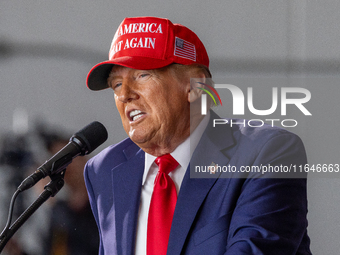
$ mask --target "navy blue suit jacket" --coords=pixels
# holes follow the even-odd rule
[[[190,178],[189,166],[184,178],[179,192],[168,245],[168,255],[186,254],[190,255],[253,254],[283,255],[294,254],[310,254],[306,215],[307,211],[306,178],[252,178],[262,176],[257,173],[250,173],[247,178],[224,178],[224,173],[211,175],[214,178]],[[140,202],[142,179],[144,168],[144,152],[128,138],[120,143],[107,148],[90,160],[85,168],[85,178],[91,205],[98,227],[101,241],[99,254],[112,255],[134,255],[136,234],[136,227]],[[235,165],[238,169],[242,166],[269,165],[273,166],[288,165],[302,165],[306,163],[306,157],[304,147],[299,137],[285,130],[268,126],[254,128],[241,125],[220,125],[214,128],[209,124],[191,158],[190,166],[210,166],[213,161],[217,166]],[[211,119],[218,116],[213,113]]]

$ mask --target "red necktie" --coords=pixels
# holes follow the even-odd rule
[[[168,174],[178,166],[178,162],[169,154],[166,154],[156,158],[155,163],[159,166],[159,170],[155,180],[153,193],[151,199],[149,211],[147,231],[147,255],[166,255],[172,220],[177,200],[177,195],[176,188],[174,183]]]

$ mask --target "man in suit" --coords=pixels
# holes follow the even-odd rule
[[[100,237],[100,254],[166,254],[170,255],[183,254],[310,254],[307,230],[306,176],[282,176],[278,176],[274,173],[248,172],[240,171],[244,166],[271,167],[299,166],[307,162],[303,144],[297,136],[285,130],[270,126],[252,127],[243,124],[212,126],[213,119],[220,118],[211,110],[205,116],[200,112],[202,90],[197,88],[194,78],[205,81],[210,78],[209,59],[204,46],[196,34],[184,26],[172,23],[166,19],[151,17],[125,18],[118,29],[111,45],[109,60],[98,64],[90,70],[86,83],[91,90],[113,89],[116,105],[121,117],[123,126],[129,137],[118,144],[110,146],[89,161],[85,168],[85,178],[91,205],[98,226]],[[239,171],[221,171],[223,166],[230,166]],[[159,187],[170,191],[164,196],[159,193]],[[166,171],[163,162],[169,162],[170,174]]]

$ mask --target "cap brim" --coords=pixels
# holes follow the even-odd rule
[[[113,61],[110,60],[99,63],[92,68],[89,72],[87,78],[87,87],[92,90],[100,90],[108,88],[107,79],[114,65],[118,65],[134,69],[141,70],[145,70],[156,69],[164,67],[172,63],[174,61],[170,60],[155,59],[147,57],[135,57],[137,56],[132,57],[124,56],[126,57],[117,58]]]

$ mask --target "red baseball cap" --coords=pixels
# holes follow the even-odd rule
[[[132,18],[125,18],[118,28],[114,36],[109,53],[109,60],[99,63],[92,68],[88,74],[87,79],[87,86],[92,90],[99,90],[108,88],[107,79],[114,64],[140,70],[145,70],[161,68],[173,63],[184,64],[182,65],[199,64],[209,67],[209,57],[203,44],[195,33],[186,27],[179,24],[174,24],[168,19],[153,17],[136,17]]]

